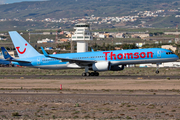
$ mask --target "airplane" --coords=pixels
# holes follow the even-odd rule
[[[0,52],[0,62],[0,66],[9,65],[10,65],[11,62],[3,59],[1,59],[2,58],[2,54]]]
[[[0,59],[0,65],[10,65],[11,62],[3,59]]]
[[[84,52],[78,53],[53,54],[50,55],[46,53],[46,51],[41,47],[43,54],[41,54],[34,49],[18,32],[14,31],[10,31],[9,34],[12,40],[18,54],[19,58],[20,59],[15,59],[13,58],[9,55],[4,47],[1,47],[3,55],[6,60],[12,61],[12,63],[16,65],[32,67],[44,69],[76,69],[80,68],[81,69],[85,69],[85,72],[82,73],[82,76],[99,76],[99,72],[102,71],[118,71],[123,70],[125,65],[134,64],[153,63],[157,65],[157,68],[155,72],[158,74],[159,72],[159,65],[163,62],[168,62],[175,61],[179,59],[177,55],[176,55],[171,51],[166,49],[158,48],[137,49],[121,50],[99,51]],[[94,71],[92,72],[88,72],[89,70]]]

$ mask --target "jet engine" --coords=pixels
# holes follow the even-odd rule
[[[92,66],[92,70],[95,71],[106,71],[110,70],[110,68],[111,66],[109,61],[105,61],[103,62],[98,62],[93,64]]]
[[[121,65],[117,66],[111,66],[111,69],[109,70],[114,71],[119,71],[124,69],[124,65]]]

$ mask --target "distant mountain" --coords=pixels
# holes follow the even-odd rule
[[[100,16],[118,16],[127,15],[131,14],[131,11],[140,10],[144,11],[145,10],[150,11],[154,11],[159,9],[163,9],[168,10],[166,9],[180,8],[180,1],[178,0],[51,0],[49,1],[28,2],[24,2],[11,4],[0,5],[0,19],[6,18],[7,19],[17,18],[21,19],[30,18],[42,19],[47,18],[62,18],[79,17],[91,15]]]
[[[46,1],[44,0],[0,0],[0,4],[9,4],[18,2],[29,1]]]

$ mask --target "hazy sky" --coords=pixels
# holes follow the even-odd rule
[[[19,2],[28,1],[48,1],[46,0],[0,0],[0,4],[6,4]]]

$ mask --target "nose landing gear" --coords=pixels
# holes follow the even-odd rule
[[[158,74],[159,74],[159,64],[161,63],[156,63],[157,66],[156,69],[155,73]]]
[[[156,70],[155,73],[158,74],[159,74],[159,70]]]

